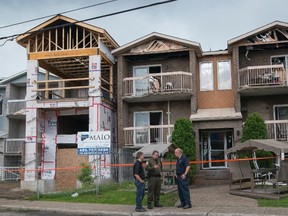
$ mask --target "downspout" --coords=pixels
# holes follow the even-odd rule
[[[171,114],[170,109],[170,102],[169,99],[167,103],[168,109],[167,113],[168,121],[168,127],[169,125],[168,130],[168,135],[172,134],[171,133],[170,125],[171,123],[170,119],[171,115],[169,114]]]

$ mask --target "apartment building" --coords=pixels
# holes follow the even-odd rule
[[[288,106],[287,108],[288,99],[287,95],[288,91],[287,81],[288,30],[288,24],[285,22],[276,21],[235,38],[228,41],[228,48],[238,60],[235,64],[235,68],[237,68],[238,79],[237,80],[237,91],[240,97],[241,107],[241,111],[244,121],[249,113],[258,112],[266,122],[268,129],[270,138],[285,141],[287,141],[287,132]]]
[[[287,97],[287,51],[288,34],[287,23],[277,21],[232,39],[228,41],[228,48],[224,50],[208,52],[203,52],[199,43],[194,42],[158,33],[152,33],[111,51],[117,57],[118,97],[118,145],[126,152],[134,152],[148,145],[154,146],[149,149],[157,148],[161,145],[168,145],[175,121],[179,117],[191,118],[196,137],[197,160],[204,162],[197,164],[198,171],[195,184],[209,184],[225,182],[229,179],[226,162],[211,162],[211,160],[221,160],[226,159],[225,150],[233,146],[240,141],[242,134],[242,125],[249,113],[259,112],[266,121],[269,130],[270,138],[287,141],[287,120],[288,116]]]
[[[116,132],[115,125],[116,117],[115,72],[113,71],[114,59],[110,51],[119,46],[114,40],[104,29],[81,22],[61,15],[58,15],[28,31],[23,35],[17,37],[17,43],[27,49],[27,76],[25,101],[26,105],[25,134],[25,173],[21,184],[22,188],[36,191],[38,187],[42,193],[64,189],[75,188],[77,175],[80,169],[58,170],[56,168],[79,167],[82,162],[90,162],[111,163],[111,157],[104,155],[81,155],[77,150],[77,132],[111,131],[112,149],[116,144]],[[97,173],[103,178],[109,178],[111,174],[109,166]],[[39,70],[45,70],[44,79],[40,81]]]
[[[197,160],[202,162],[198,163],[195,184],[212,184],[226,182],[229,176],[226,162],[212,162],[210,161],[226,159],[225,150],[235,145],[242,137],[242,126],[249,113],[259,112],[266,122],[270,138],[287,142],[288,102],[287,72],[288,62],[288,23],[276,21],[264,26],[229,40],[226,50],[203,52],[199,43],[155,32],[138,39],[120,47],[105,30],[59,15],[39,25],[17,38],[17,42],[28,50],[27,72],[1,81],[0,86],[0,100],[1,116],[0,151],[9,143],[9,147],[25,142],[25,147],[20,158],[19,151],[13,156],[18,165],[21,158],[26,170],[22,183],[24,189],[36,190],[37,180],[43,192],[76,187],[77,170],[56,170],[60,168],[78,166],[82,162],[94,162],[99,160],[103,163],[130,163],[134,161],[133,152],[151,145],[150,151],[155,148],[163,150],[171,144],[171,136],[176,118],[189,118],[193,123],[196,139]],[[84,131],[94,132],[111,130],[113,152],[120,152],[120,160],[114,161],[110,154],[104,158],[97,156],[79,156],[77,150],[77,132]],[[111,170],[103,165],[101,177],[111,177]],[[21,104],[27,103],[24,116],[22,111]],[[29,171],[41,167],[42,172]],[[4,161],[5,154],[0,155],[0,160]],[[131,173],[127,173],[127,177],[131,177]],[[40,73],[41,68],[45,73]]]

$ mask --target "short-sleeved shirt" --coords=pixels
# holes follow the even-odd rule
[[[145,175],[144,170],[142,164],[139,160],[136,160],[135,164],[134,162],[133,171],[133,175],[135,179],[135,174],[139,175],[142,180],[145,180]]]
[[[187,166],[189,166],[189,161],[185,155],[182,155],[181,157],[177,159],[176,168],[176,175],[179,176],[183,175],[185,172]]]

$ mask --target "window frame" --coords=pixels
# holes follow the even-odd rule
[[[231,64],[231,60],[218,60],[217,63],[217,89],[220,90],[232,90],[232,71]],[[222,62],[228,62],[230,67],[230,87],[228,88],[220,88],[220,82],[219,77],[220,79],[219,72],[219,63]]]
[[[199,63],[199,88],[201,92],[214,91],[214,70],[213,61],[203,61]],[[207,88],[203,88],[201,85],[202,76],[201,75],[201,66],[202,64],[206,64],[208,63],[212,64],[211,65],[212,82],[212,87],[211,89]]]

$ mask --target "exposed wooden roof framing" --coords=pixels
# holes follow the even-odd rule
[[[287,43],[288,41],[288,23],[279,21],[275,21],[271,23],[251,31],[229,40],[228,42],[228,46],[232,46],[236,44],[240,45],[245,46],[268,44],[283,43]]]
[[[141,55],[145,54],[172,52],[183,51],[191,49],[195,49],[196,53],[199,54],[203,52],[199,43],[167,35],[155,32],[152,33],[129,43],[113,50],[112,53],[115,55],[117,55],[125,53],[125,55],[135,55],[139,54]]]
[[[110,67],[113,63],[105,53],[100,50],[100,46],[104,46],[111,51],[119,46],[116,42],[104,29],[66,17],[67,16],[57,15],[49,20],[33,28],[22,35],[17,37],[17,43],[26,48],[28,55],[28,60],[39,60],[39,66],[63,78],[68,78],[87,77],[89,70],[89,55],[101,55],[102,57],[101,67],[104,69]]]

